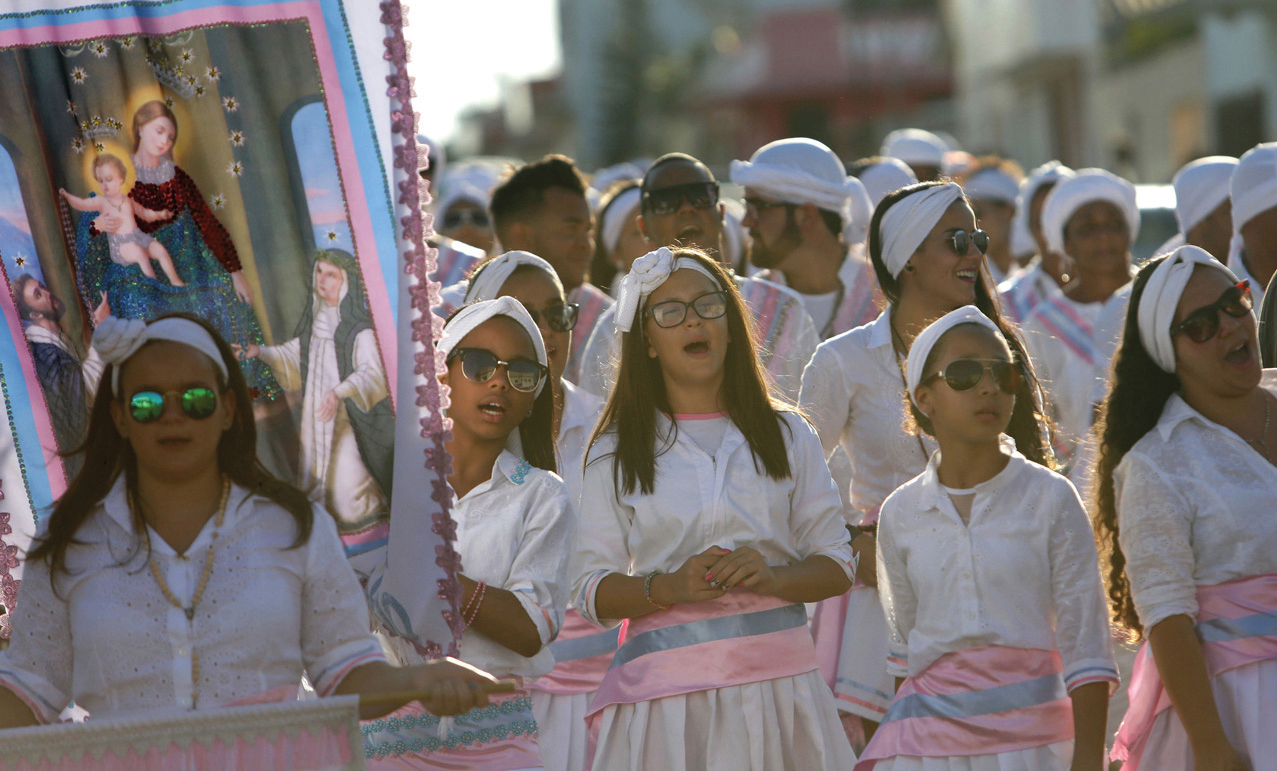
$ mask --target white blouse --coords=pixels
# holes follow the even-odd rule
[[[1168,401],[1155,428],[1137,442],[1114,471],[1120,545],[1127,561],[1126,569],[1137,614],[1146,630],[1172,615],[1182,614],[1197,618],[1196,588],[1277,571],[1277,469],[1237,434],[1205,418],[1175,394]],[[1277,369],[1266,369],[1260,386],[1277,395]]]
[[[76,534],[81,542],[67,549],[67,571],[52,581],[45,561],[27,562],[15,614],[11,647],[0,655],[0,682],[23,698],[43,722],[54,722],[72,699],[96,717],[115,716],[156,709],[211,708],[284,686],[299,684],[304,670],[319,695],[329,694],[353,667],[386,658],[371,631],[365,595],[346,559],[333,517],[316,506],[312,535],[302,547],[290,549],[297,535],[294,518],[276,503],[233,485],[207,585],[192,621],[165,598],[148,566],[146,543],[137,544],[122,476]],[[188,604],[199,583],[216,522],[211,518],[182,558],[152,530],[149,549],[174,596]],[[193,655],[198,652],[200,683],[193,683]]]
[[[893,493],[883,505],[879,525],[877,572],[880,596],[890,632],[888,671],[898,677],[917,675],[946,653],[991,644],[1030,649],[1059,650],[1063,661],[1065,685],[1070,689],[1097,680],[1117,681],[1107,610],[1091,526],[1075,489],[1067,479],[1013,451],[1004,470],[976,487],[968,524],[964,524],[937,477],[938,452],[923,473]]]
[[[575,506],[580,504],[584,466],[584,459],[590,436],[603,411],[604,403],[602,398],[568,381],[563,379],[564,403],[556,445],[558,472],[566,487],[569,498]]]
[[[820,553],[835,560],[851,579],[853,558],[842,516],[841,503],[825,462],[815,431],[796,413],[783,414],[791,477],[777,481],[756,468],[747,440],[734,423],[727,427],[719,450],[712,455],[701,450],[690,437],[678,432],[657,457],[654,492],[644,495],[638,488],[627,494],[615,483],[613,464],[616,435],[613,431],[602,436],[589,453],[585,473],[580,542],[581,565],[573,584],[573,596],[582,615],[600,626],[616,626],[617,621],[598,618],[595,603],[597,585],[610,573],[643,576],[656,569],[670,574],[680,568],[686,559],[715,545],[730,550],[747,545],[757,550],[770,565],[790,565]],[[673,423],[662,414],[657,419],[658,438],[670,436]]]
[[[841,444],[851,461],[852,473],[850,497],[852,506],[865,516],[876,509],[896,488],[923,471],[936,446],[932,437],[911,435],[904,429],[906,385],[892,342],[889,312],[885,310],[875,321],[822,342],[804,373],[799,403],[817,429],[827,457]]]

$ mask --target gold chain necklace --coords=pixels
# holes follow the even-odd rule
[[[216,545],[225,516],[231,486],[230,479],[224,476],[222,490],[209,547],[205,559],[200,580],[188,606],[184,606],[172,592],[152,555],[149,561],[149,568],[162,594],[171,605],[183,611],[189,623],[193,623],[196,609],[204,594],[210,577],[215,555]],[[200,667],[199,653],[191,644],[192,694],[192,709],[197,708],[199,695]],[[129,494],[130,509],[134,508],[133,496]]]

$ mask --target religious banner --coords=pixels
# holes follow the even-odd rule
[[[104,366],[89,344],[94,327],[107,316],[148,319],[179,311],[207,318],[235,349],[253,395],[261,459],[275,475],[294,483],[335,517],[357,574],[368,584],[380,625],[434,655],[453,649],[456,588],[444,473],[446,462],[426,276],[433,258],[423,246],[414,129],[400,2],[357,0],[10,0],[0,14],[0,306],[0,381],[13,443],[0,449],[0,486],[11,521],[0,523],[0,602],[10,608],[18,554],[78,469],[77,455]],[[395,516],[421,518],[427,535],[391,568],[388,538],[393,499]]]

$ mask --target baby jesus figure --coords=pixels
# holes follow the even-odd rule
[[[58,190],[69,205],[82,212],[95,211],[103,215],[95,223],[95,227],[107,235],[110,259],[118,265],[136,264],[145,276],[155,280],[156,276],[151,260],[159,264],[170,284],[176,287],[186,286],[177,273],[171,257],[164,245],[139,229],[136,218],[151,222],[171,217],[170,210],[156,211],[146,208],[124,195],[121,189],[126,176],[126,168],[120,158],[110,154],[100,154],[94,161],[93,174],[102,192],[101,197],[80,198],[63,189]],[[112,226],[113,221],[120,224]]]

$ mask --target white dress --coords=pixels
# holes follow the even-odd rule
[[[1277,470],[1237,434],[1206,419],[1176,394],[1169,399],[1155,428],[1136,443],[1114,472],[1121,543],[1136,610],[1145,631],[1172,615],[1198,616],[1197,588],[1277,571]],[[1227,737],[1256,770],[1277,758],[1277,660],[1268,659],[1224,672],[1211,679],[1211,685]],[[1141,769],[1193,769],[1193,758],[1182,723],[1172,707],[1157,717],[1142,760]],[[1277,394],[1277,370],[1265,370],[1261,386]]]
[[[1063,683],[1069,691],[1087,683],[1106,681],[1116,686],[1119,677],[1112,652],[1108,615],[1091,527],[1076,491],[1067,479],[1012,452],[1005,469],[976,487],[968,524],[964,523],[937,479],[938,452],[924,473],[900,488],[883,505],[879,528],[878,559],[879,589],[891,636],[891,653],[886,666],[894,677],[917,676],[945,654],[988,645],[1037,650],[1058,650],[1063,662]],[[1072,756],[1072,740],[1016,751],[960,757],[898,757],[877,763],[876,769],[1043,771],[1068,769]]]
[[[386,658],[371,631],[366,599],[345,556],[333,517],[316,507],[312,533],[304,547],[289,549],[296,537],[295,521],[286,509],[233,485],[207,586],[192,619],[166,599],[147,565],[146,543],[137,543],[122,476],[76,534],[81,542],[67,549],[67,572],[52,579],[45,561],[26,563],[15,616],[11,646],[0,655],[0,682],[24,700],[42,722],[54,722],[71,699],[96,717],[115,717],[157,709],[207,709],[301,682],[303,671],[320,695],[329,695],[352,668]],[[188,604],[199,583],[216,522],[212,517],[182,557],[151,530],[150,550],[173,595]],[[195,653],[199,661],[199,683],[192,681]]]
[[[687,558],[715,544],[728,550],[751,545],[772,565],[793,564],[818,553],[832,558],[851,576],[853,556],[846,540],[839,500],[813,429],[799,416],[784,412],[792,477],[777,481],[757,471],[747,441],[734,424],[728,426],[716,454],[705,453],[685,432],[679,432],[656,460],[655,490],[649,495],[623,491],[614,483],[612,453],[617,438],[609,432],[596,445],[587,464],[583,499],[593,503],[582,510],[581,568],[574,582],[574,596],[581,613],[598,624],[615,626],[618,621],[598,619],[594,594],[601,579],[612,573],[640,576],[655,570],[674,573]],[[800,675],[712,689],[634,703],[609,705],[601,713],[594,769],[759,769],[850,768],[855,759],[838,718],[831,693],[817,670]],[[658,437],[670,436],[672,421],[658,416]]]

